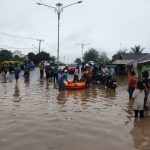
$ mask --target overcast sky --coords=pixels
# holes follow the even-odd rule
[[[94,48],[100,52],[105,51],[110,59],[113,54],[120,49],[129,49],[135,45],[140,45],[145,48],[144,52],[150,52],[150,21],[149,17],[150,13],[150,0],[83,0],[83,3],[75,5],[65,8],[61,15],[60,22],[60,59],[67,62],[69,57],[69,62],[73,61],[76,58],[82,56],[82,52],[81,45],[77,45],[83,43],[85,44],[90,43],[90,44],[84,46],[84,52],[90,48]],[[38,0],[0,0],[0,33],[29,37],[37,39],[43,39],[44,41],[41,45],[42,49],[48,52],[52,55],[57,55],[57,15],[52,9],[42,6],[35,4],[42,1]],[[0,46],[1,47],[13,50],[15,49],[12,47],[19,48],[29,48],[27,49],[21,49],[22,52],[26,54],[30,51],[37,53],[38,41],[28,39],[11,37],[0,34]],[[53,6],[58,2],[63,3],[63,6],[79,1],[73,0],[42,0],[47,4]]]

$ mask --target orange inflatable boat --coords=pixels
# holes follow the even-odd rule
[[[73,81],[69,80],[69,84],[68,82],[65,82],[65,84],[66,88],[70,90],[75,89],[80,89],[87,88],[89,86],[84,82],[79,82],[73,83]]]

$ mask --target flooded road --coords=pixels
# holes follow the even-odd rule
[[[112,149],[117,150],[146,150],[150,149],[150,116],[140,120],[134,120],[133,113],[133,102],[129,102],[126,83],[127,81],[126,77],[122,77],[118,78],[119,86],[116,90],[116,92],[112,91],[106,91],[103,86],[97,85],[91,85],[89,89],[76,90],[59,92],[57,88],[55,88],[51,82],[49,85],[45,82],[39,82],[39,70],[31,71],[31,77],[29,82],[24,82],[23,73],[21,73],[18,85],[16,85],[13,75],[7,75],[7,83],[0,83],[0,150],[108,150]]]

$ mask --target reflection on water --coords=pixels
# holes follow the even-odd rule
[[[39,80],[39,70],[31,71],[30,81],[25,83],[22,75],[20,77],[17,85],[12,77],[12,82],[0,83],[1,98],[0,99],[0,150],[53,150],[85,150],[95,150],[99,149],[104,150],[108,150],[112,149],[119,150],[125,150],[148,149],[150,146],[149,140],[150,136],[149,131],[149,125],[150,121],[148,117],[140,121],[134,122],[133,113],[133,102],[128,100],[128,94],[126,91],[127,87],[126,82],[126,77],[118,77],[119,85],[116,92],[109,90],[105,90],[103,86],[97,85],[91,85],[89,89],[75,90],[69,90],[61,92],[58,91],[58,87],[52,83],[49,83],[44,80],[43,81]]]
[[[14,95],[13,93],[14,98],[13,101],[16,102],[20,102],[21,101],[20,92],[19,86],[17,82],[15,85],[14,91]]]
[[[130,132],[133,137],[134,143],[135,143],[135,147],[139,149],[149,150],[150,148],[150,120],[146,118],[145,119],[137,120],[134,121],[134,125],[132,130],[130,131],[132,132]]]

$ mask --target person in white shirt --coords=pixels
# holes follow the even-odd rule
[[[136,119],[139,115],[140,113],[140,118],[143,118],[144,116],[144,98],[145,94],[144,93],[144,89],[142,81],[138,81],[137,84],[137,89],[135,91],[134,106],[135,117]]]

